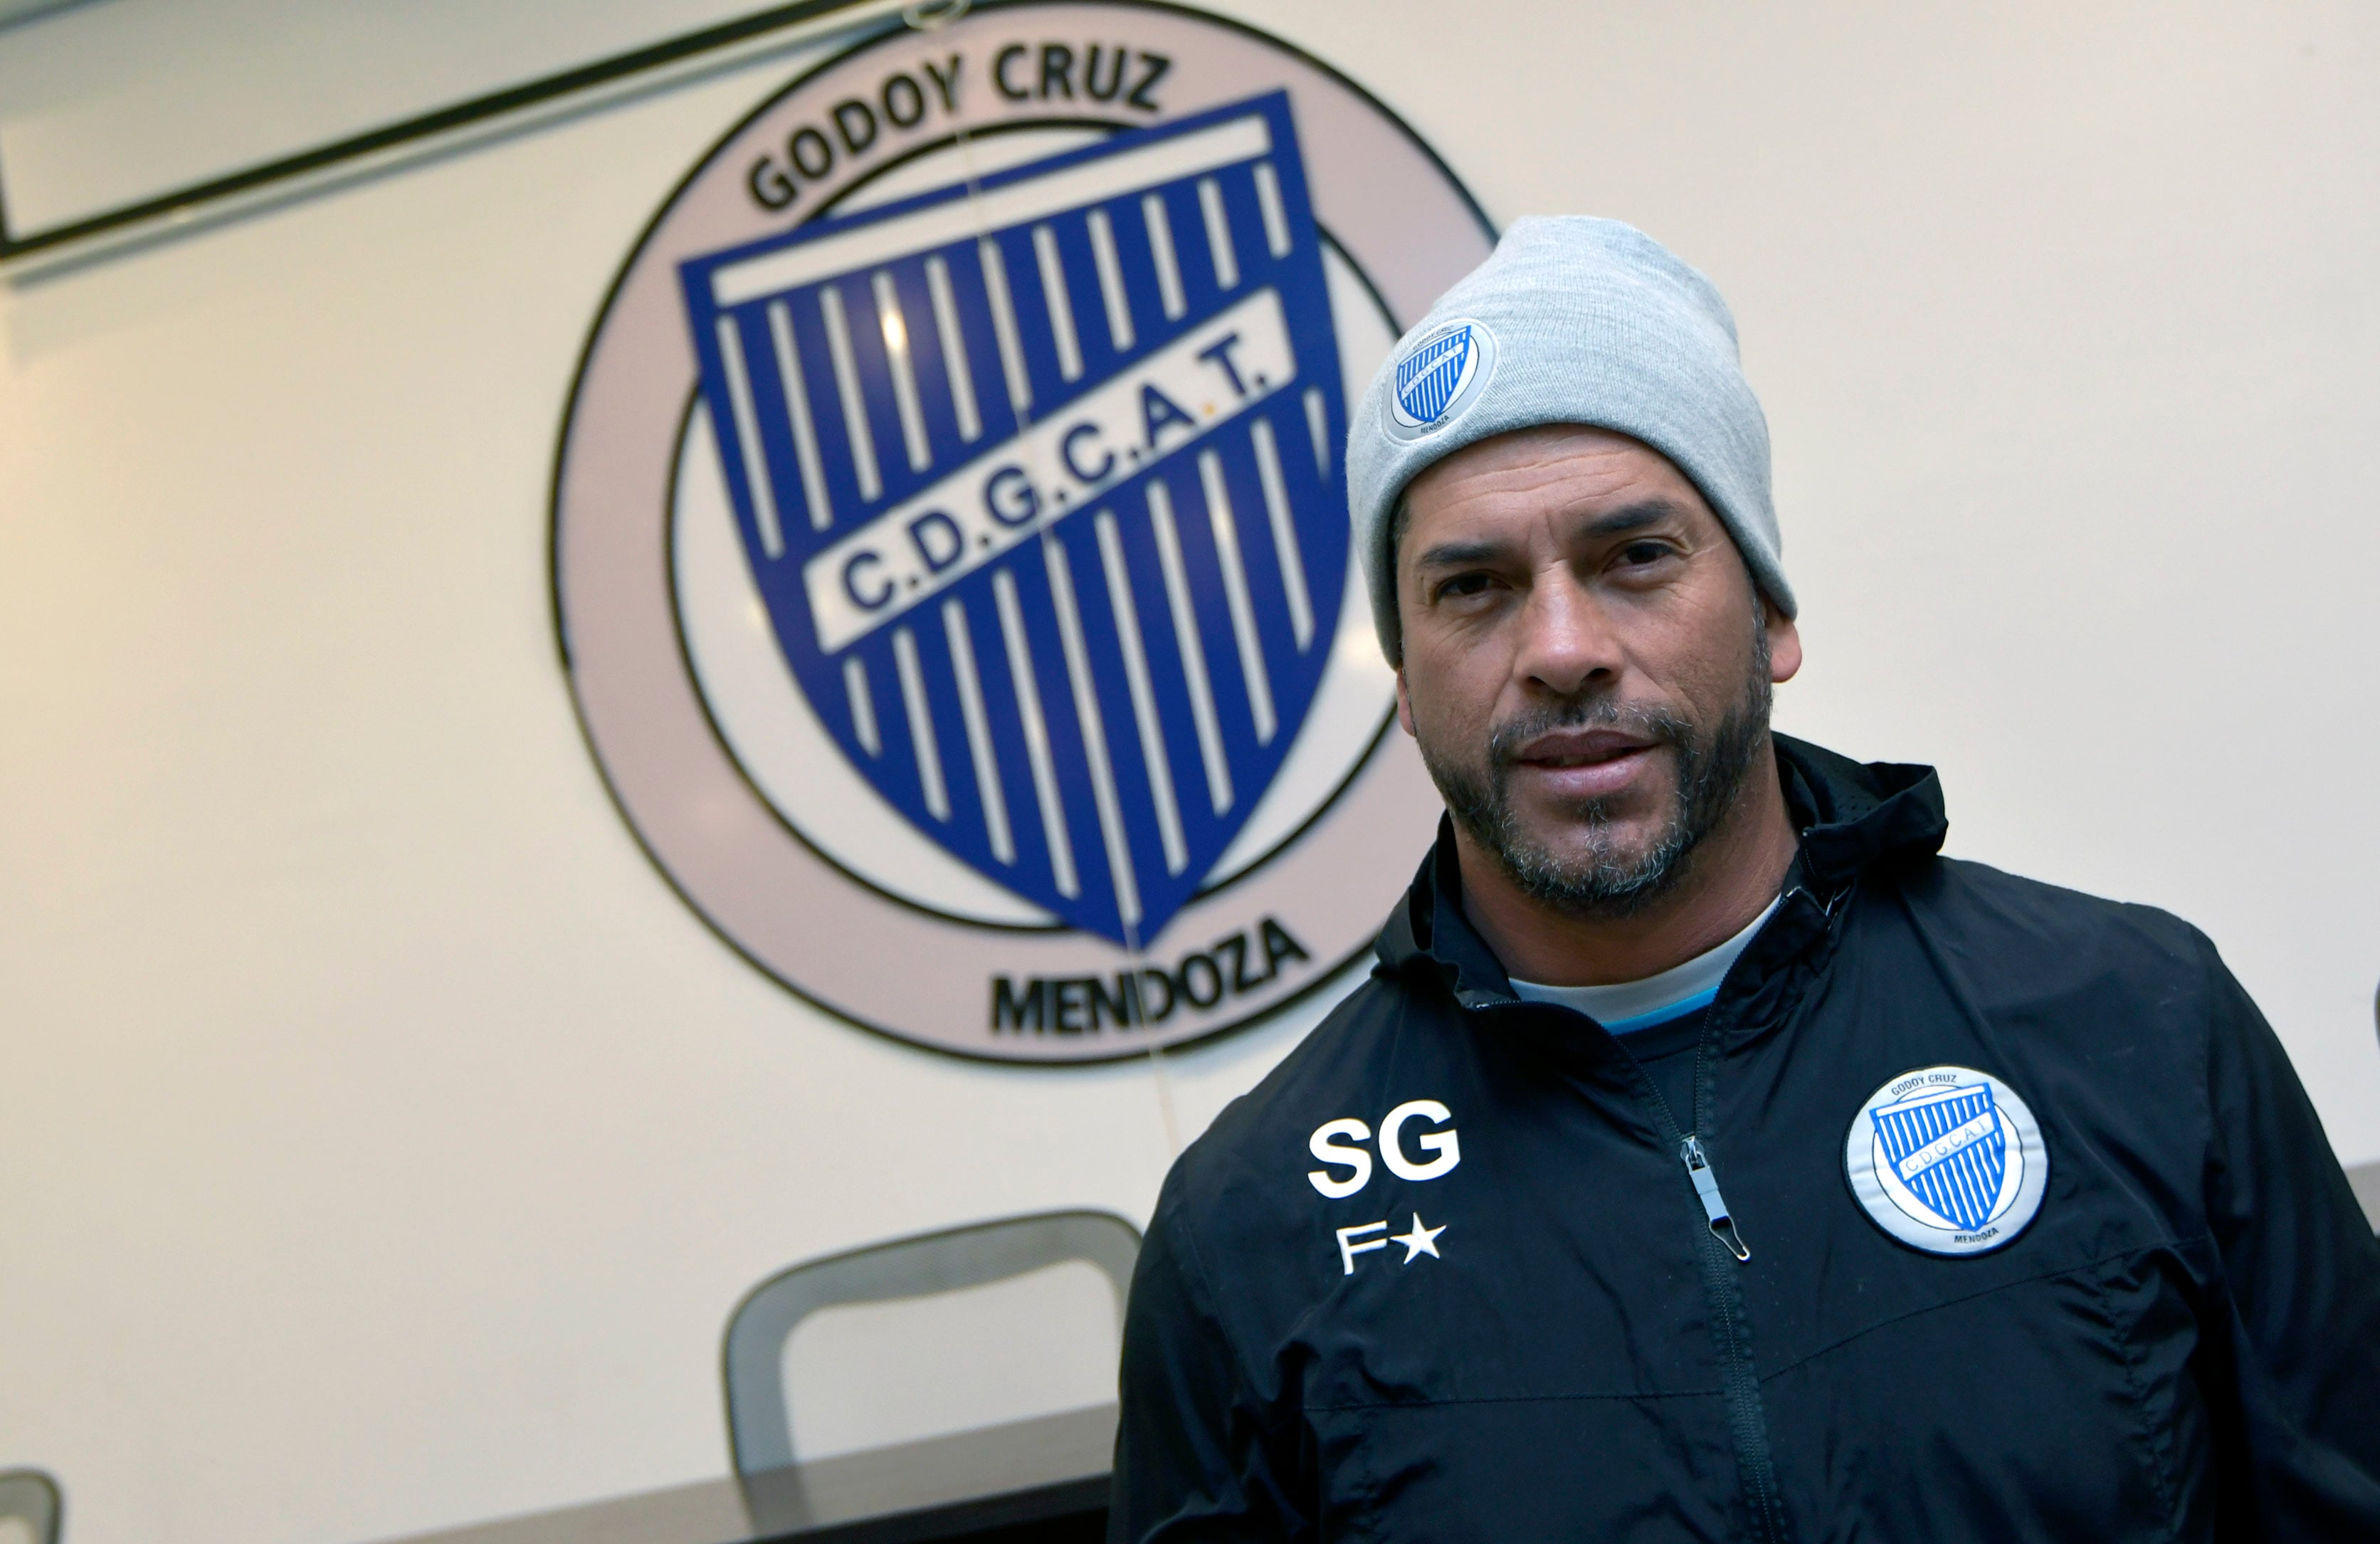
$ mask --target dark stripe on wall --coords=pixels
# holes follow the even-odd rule
[[[856,7],[862,0],[797,0],[475,98],[38,232],[18,232],[9,225],[4,196],[0,196],[0,261],[178,213],[377,153],[444,134],[762,38],[771,33]]]

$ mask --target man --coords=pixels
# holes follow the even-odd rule
[[[1175,1165],[1152,1222],[1127,1316],[1113,1539],[2380,1539],[2380,1252],[2278,1044],[2204,938],[2179,920],[1942,858],[1943,797],[1928,768],[1859,764],[1768,733],[1770,690],[1802,657],[1769,497],[1766,423],[1738,366],[1731,319],[1707,280],[1623,225],[1527,219],[1399,346],[1353,419],[1349,465],[1355,515],[1400,711],[1449,806],[1435,848],[1381,935],[1374,976]]]

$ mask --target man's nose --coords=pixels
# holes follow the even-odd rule
[[[1523,632],[1515,660],[1515,673],[1524,685],[1567,698],[1593,687],[1609,685],[1620,675],[1623,662],[1617,638],[1599,602],[1564,565],[1537,573],[1526,602],[1516,620]]]

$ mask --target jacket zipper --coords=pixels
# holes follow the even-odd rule
[[[1736,1270],[1751,1255],[1724,1200],[1711,1160],[1697,1133],[1685,1132],[1665,1099],[1640,1068],[1639,1073],[1700,1201],[1707,1224],[1697,1249],[1726,1394],[1731,1441],[1751,1516],[1752,1537],[1765,1544],[1791,1544],[1791,1535],[1776,1481],[1766,1416],[1744,1324],[1743,1296]],[[1692,1112],[1699,1125],[1712,1105],[1710,1054],[1718,1003],[1715,1002],[1697,1053],[1695,1107]],[[1784,897],[1788,904],[1803,899],[1818,909],[1822,930],[1830,924],[1840,894],[1823,901],[1805,886],[1798,885]],[[1517,1003],[1485,1004],[1500,1010],[1521,1007]]]
[[[1689,1134],[1681,1138],[1678,1149],[1706,1215],[1707,1228],[1697,1250],[1726,1395],[1731,1441],[1752,1523],[1752,1537],[1767,1544],[1787,1544],[1791,1538],[1776,1480],[1765,1409],[1749,1341],[1741,1281],[1736,1272],[1751,1257],[1721,1198],[1714,1170],[1697,1136]]]
[[[1706,1154],[1697,1136],[1690,1134],[1683,1138],[1679,1150],[1706,1215],[1710,1231],[1728,1247],[1739,1262],[1748,1262],[1751,1252],[1739,1234],[1727,1208]]]
[[[1655,1101],[1677,1143],[1677,1151],[1701,1203],[1707,1225],[1696,1247],[1727,1402],[1730,1440],[1752,1522],[1752,1537],[1765,1544],[1787,1544],[1791,1538],[1776,1481],[1765,1411],[1745,1324],[1742,1283],[1736,1272],[1751,1257],[1725,1203],[1710,1160],[1697,1134],[1678,1135],[1678,1122],[1656,1089]],[[1707,1108],[1707,1039],[1698,1056],[1696,1105]]]
[[[1776,1483],[1766,1418],[1744,1326],[1742,1290],[1735,1270],[1751,1258],[1719,1191],[1715,1170],[1698,1135],[1683,1132],[1666,1099],[1639,1069],[1647,1091],[1702,1204],[1707,1223],[1696,1250],[1713,1327],[1713,1338],[1723,1380],[1731,1443],[1752,1522],[1751,1537],[1764,1544],[1790,1544],[1791,1537]],[[1708,1032],[1697,1056],[1697,1107],[1708,1106]],[[1512,1011],[1519,1003],[1490,1004],[1492,1010]]]
[[[1705,1213],[1707,1236],[1697,1250],[1726,1392],[1731,1440],[1755,1538],[1766,1544],[1788,1544],[1791,1537],[1776,1479],[1765,1410],[1744,1320],[1744,1299],[1737,1270],[1750,1260],[1750,1252],[1724,1200],[1714,1167],[1697,1132],[1683,1131],[1665,1098],[1645,1078]],[[1699,1128],[1714,1112],[1711,1053],[1717,1037],[1718,1003],[1714,1002],[1696,1056],[1694,1109],[1689,1112]],[[1833,906],[1798,885],[1785,900],[1805,899],[1819,909],[1822,928],[1832,921]]]
[[[1726,1392],[1731,1437],[1755,1538],[1767,1544],[1788,1544],[1791,1537],[1776,1480],[1766,1415],[1746,1332],[1742,1283],[1735,1270],[1751,1258],[1721,1194],[1716,1172],[1697,1133],[1682,1131],[1674,1113],[1647,1076],[1646,1080],[1706,1215],[1708,1236],[1698,1249]],[[1694,1118],[1699,1127],[1714,1113],[1712,1052],[1719,1026],[1716,1001],[1697,1051]],[[1832,923],[1833,901],[1823,902],[1805,887],[1797,885],[1785,898],[1789,905],[1799,897],[1819,908],[1821,929]]]

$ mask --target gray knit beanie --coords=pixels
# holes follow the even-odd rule
[[[1732,537],[1760,590],[1790,618],[1797,608],[1780,564],[1781,542],[1770,492],[1770,453],[1764,414],[1741,370],[1732,316],[1711,282],[1643,233],[1618,221],[1563,215],[1517,219],[1485,262],[1445,294],[1376,372],[1351,422],[1347,462],[1357,551],[1365,563],[1380,644],[1391,663],[1402,658],[1390,537],[1392,513],[1407,484],[1427,467],[1464,446],[1509,431],[1550,424],[1582,424],[1625,433],[1660,452],[1696,486]]]

